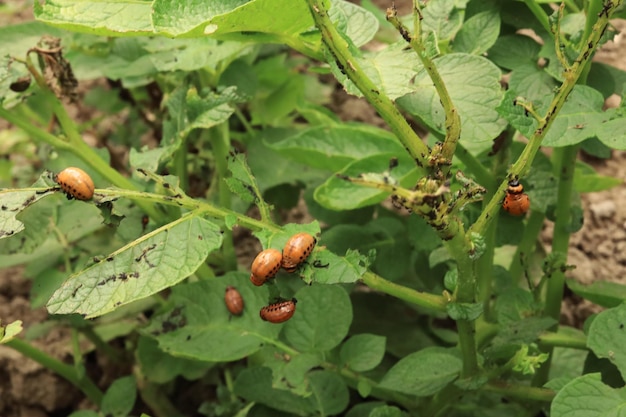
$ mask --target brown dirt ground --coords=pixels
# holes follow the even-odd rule
[[[614,152],[612,159],[605,161],[589,161],[601,174],[625,180],[621,185],[607,191],[583,195],[585,221],[582,230],[572,236],[568,263],[576,265],[576,269],[569,272],[569,276],[583,283],[589,283],[595,280],[604,280],[622,282],[626,279],[626,188],[626,152]],[[4,346],[0,346],[0,417],[32,417],[66,415],[79,408],[90,408],[89,404],[78,390],[37,363]],[[3,323],[22,320],[26,329],[47,319],[47,312],[43,309],[31,310],[29,299],[30,282],[23,277],[23,269],[18,267],[0,271],[0,317]],[[339,91],[334,97],[332,107],[337,108],[345,120],[357,120],[383,126],[383,122],[365,101],[351,97]],[[58,327],[32,342],[34,346],[54,357],[67,363],[72,363],[69,329]],[[571,295],[563,301],[563,322],[570,324],[580,324],[593,312],[597,312],[599,307]],[[626,42],[620,34],[613,45],[608,45],[598,55],[598,59],[626,70]],[[247,233],[241,232],[241,244],[237,248],[238,254],[245,256],[257,249]],[[547,222],[542,235],[542,242],[549,251],[552,224]],[[30,12],[26,10],[18,13],[18,21],[33,19]],[[302,216],[307,209],[300,207],[287,215],[295,217]],[[4,24],[16,20],[0,16],[0,23]],[[105,387],[110,380],[110,376],[99,381]],[[622,30],[626,25],[620,24]],[[84,115],[89,112],[78,112]]]

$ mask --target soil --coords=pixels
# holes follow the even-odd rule
[[[568,263],[577,266],[567,275],[583,284],[599,280],[623,282],[626,278],[626,185],[626,152],[614,152],[610,160],[586,159],[600,174],[623,179],[622,184],[610,190],[583,195],[584,225],[580,231],[572,235]],[[91,407],[81,393],[70,384],[37,363],[22,356],[12,349],[0,345],[0,417],[18,417],[65,416],[74,410]],[[29,295],[31,282],[24,277],[22,268],[17,267],[0,271],[0,317],[5,324],[17,320],[22,320],[26,330],[34,328],[47,320],[48,316],[44,308],[32,310],[30,306]],[[338,88],[331,106],[345,120],[356,120],[381,126],[385,124],[366,101],[349,96]],[[72,363],[71,338],[70,328],[56,327],[30,343],[53,357],[66,363]],[[569,293],[563,302],[562,323],[580,326],[589,315],[598,311],[599,307]],[[626,71],[626,43],[621,34],[614,42],[604,47],[596,58]],[[243,257],[258,250],[248,232],[242,231],[239,236],[241,244],[237,246],[237,253]],[[547,221],[540,241],[550,251],[552,224]],[[306,215],[306,208],[301,204],[288,216],[297,218]],[[24,21],[32,19],[32,15],[26,8],[17,14],[17,20]],[[100,382],[105,388],[114,376],[104,377],[102,372]],[[77,111],[76,115],[90,117],[89,111]],[[6,17],[0,16],[0,24],[9,23]],[[96,366],[104,367],[97,358],[92,359]],[[624,22],[619,22],[619,28],[625,28]],[[15,15],[9,21],[16,22]],[[382,2],[382,6],[386,7],[388,2]]]

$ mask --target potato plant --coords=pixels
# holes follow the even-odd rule
[[[621,181],[599,175],[576,157],[581,150],[601,158],[626,147],[625,108],[603,108],[606,97],[624,94],[625,72],[593,60],[595,51],[616,34],[610,19],[626,16],[621,0],[567,0],[560,4],[538,0],[414,0],[403,16],[390,1],[385,13],[366,0],[357,5],[341,0],[226,0],[215,2],[49,0],[33,4],[37,21],[1,27],[0,116],[13,127],[2,132],[0,266],[24,264],[26,277],[32,280],[32,308],[47,306],[50,324],[74,329],[75,363],[67,365],[34,348],[21,334],[21,322],[3,323],[0,341],[51,369],[81,389],[97,411],[76,411],[72,416],[125,415],[282,416],[573,416],[617,415],[624,403],[626,291],[622,285],[599,283],[586,287],[566,280],[568,238],[582,226],[580,194],[611,188]],[[289,238],[304,231],[318,240],[293,273],[283,270],[253,286],[249,264],[262,249],[282,251]],[[328,106],[337,83],[350,95],[365,99],[386,125],[344,120]],[[565,285],[577,294],[607,308],[578,329],[558,324]],[[68,167],[81,167],[96,183],[93,198],[67,199],[55,175]],[[109,387],[98,386],[85,371],[85,354],[93,349],[127,371]],[[259,315],[262,307],[282,299],[296,310],[266,322]],[[537,237],[545,221],[554,222],[552,251],[545,253]],[[243,311],[225,306],[225,291],[232,286],[242,295]],[[291,222],[285,214],[295,207],[313,220]],[[245,259],[242,243],[250,231],[257,246]],[[181,387],[191,387],[199,394],[186,403],[179,400]],[[89,109],[89,117],[82,120],[76,109]]]

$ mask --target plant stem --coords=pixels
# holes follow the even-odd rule
[[[444,297],[417,291],[413,289],[396,284],[387,280],[372,272],[368,271],[363,275],[362,280],[368,287],[393,296],[397,298],[416,305],[433,310],[441,312],[445,312],[447,302]]]
[[[560,172],[558,185],[557,206],[555,212],[556,219],[553,234],[552,253],[563,255],[563,261],[566,265],[569,244],[571,215],[570,211],[573,188],[573,180],[578,147],[573,145],[562,148],[555,148],[552,156],[555,168]],[[560,315],[565,283],[565,277],[564,268],[559,268],[547,279],[547,288],[545,297],[544,314],[555,319],[558,323],[550,330],[557,331]],[[541,386],[547,381],[552,355],[552,347],[544,351],[551,354],[549,358],[538,371],[533,380],[533,386]]]
[[[323,0],[307,0],[313,18],[317,27],[321,31],[322,41],[328,49],[340,70],[350,79],[361,92],[370,104],[375,108],[404,146],[407,151],[420,167],[428,167],[428,160],[429,150],[422,140],[414,131],[390,99],[367,77],[362,69],[358,59],[351,53],[348,43],[332,24],[325,8]]]
[[[253,230],[267,230],[277,232],[281,230],[278,226],[260,221],[229,209],[217,207],[209,203],[194,199],[184,195],[178,198],[158,194],[122,189],[97,189],[95,193],[103,197],[123,197],[138,201],[142,200],[156,202],[166,205],[181,207],[190,210],[198,210],[211,217],[223,219],[227,216],[233,216],[237,219],[237,223],[241,226],[249,228]]]
[[[575,333],[575,334],[560,332],[544,332],[539,336],[538,341],[542,345],[553,347],[560,347],[577,349],[582,350],[588,350],[587,343],[587,339],[583,333]]]
[[[61,362],[48,355],[24,341],[18,338],[14,338],[5,344],[19,352],[23,355],[39,363],[45,367],[56,373],[68,381],[85,394],[93,403],[99,407],[103,398],[103,394],[97,386],[85,374],[78,376],[75,367]]]
[[[71,145],[66,142],[61,140],[55,136],[36,126],[30,121],[20,115],[18,115],[0,106],[0,117],[6,120],[11,124],[21,129],[34,139],[48,144],[60,150],[71,151]]]
[[[485,232],[484,238],[485,250],[481,257],[476,261],[477,293],[477,301],[483,304],[483,316],[485,320],[491,320],[491,302],[493,275],[493,262],[495,250],[496,236],[496,223],[492,223]]]
[[[522,238],[517,247],[509,268],[509,272],[511,277],[512,282],[516,283],[520,280],[525,269],[524,267],[529,255],[532,253],[533,248],[536,243],[544,222],[545,214],[537,211],[531,211],[530,215],[527,221]]]
[[[551,29],[548,16],[542,8],[540,4],[539,4],[534,0],[523,0],[532,13],[546,31],[547,33],[551,33]]]
[[[229,176],[228,165],[228,157],[230,149],[230,140],[228,128],[228,123],[224,122],[210,130],[210,138],[214,155],[214,159],[216,166],[216,172],[215,181],[213,181],[212,186],[217,186],[218,192],[218,200],[221,207],[230,209],[232,205],[231,196],[231,192],[226,184],[225,179]],[[232,230],[224,229],[222,251],[225,270],[235,270],[237,261],[234,247]]]
[[[556,392],[550,389],[510,384],[503,381],[492,381],[481,387],[481,390],[497,393],[504,396],[520,399],[526,401],[533,401],[550,402],[554,399]]]
[[[565,80],[558,90],[549,107],[545,117],[540,120],[537,127],[519,158],[511,168],[509,172],[509,177],[523,177],[530,169],[533,160],[541,145],[542,140],[560,111],[570,93],[583,73],[586,65],[590,61],[602,35],[608,26],[610,16],[617,7],[621,5],[621,1],[614,1],[609,6],[604,14],[598,20],[586,41],[576,61],[564,73]],[[508,177],[500,185],[492,198],[475,223],[470,227],[470,231],[483,235],[488,225],[496,216],[508,184]]]
[[[118,363],[122,361],[122,356],[119,351],[115,349],[107,343],[94,331],[93,327],[88,325],[78,329],[96,348],[105,354],[114,362]]]
[[[459,220],[454,219],[459,223],[451,238],[444,242],[448,249],[450,254],[455,258],[458,271],[457,286],[455,293],[457,303],[473,303],[476,301],[474,263],[469,256],[471,248]],[[459,345],[463,361],[463,369],[461,375],[462,378],[470,378],[478,373],[477,351],[476,346],[475,329],[473,320],[460,319],[456,321],[459,340]]]
[[[179,147],[175,152],[172,159],[173,171],[178,178],[180,186],[185,192],[189,192],[189,182],[187,170],[187,146],[189,135],[188,135],[181,138],[181,142]],[[197,133],[193,131],[189,134],[194,134]]]
[[[134,367],[134,373],[140,396],[156,417],[185,417],[185,414],[179,411],[170,401],[167,395],[164,394],[160,386],[145,379],[140,373],[137,367]]]
[[[395,6],[388,10],[387,19],[398,30],[405,41],[409,43],[420,59],[424,68],[432,81],[438,95],[445,114],[445,125],[446,135],[440,156],[447,161],[451,161],[456,149],[457,144],[460,137],[461,129],[461,122],[458,111],[454,105],[443,80],[437,68],[434,64],[426,50],[422,41],[421,26],[421,14],[418,1],[414,0],[413,5],[414,27],[414,32],[411,36],[408,30],[397,17],[397,13]],[[445,176],[449,169],[450,165],[442,164],[441,168]]]
[[[69,115],[61,102],[50,89],[41,75],[34,66],[28,56],[24,63],[37,82],[38,86],[40,87],[39,96],[45,103],[49,105],[67,138],[66,142],[57,138],[53,146],[59,146],[59,149],[67,150],[82,160],[108,181],[116,186],[133,190],[137,189],[136,185],[111,167],[94,152],[94,150],[85,143],[76,125]],[[164,216],[156,210],[154,206],[138,202],[143,211],[157,222],[165,222]],[[53,135],[45,134],[33,135],[34,138],[49,139]],[[31,123],[27,120],[22,120],[17,126],[24,128],[24,126]],[[4,108],[0,116],[5,117],[7,112]],[[31,133],[33,129],[28,129],[29,133]],[[59,142],[63,143],[61,147]]]

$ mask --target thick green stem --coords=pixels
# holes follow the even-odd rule
[[[546,332],[541,334],[538,339],[540,345],[554,348],[555,347],[560,347],[577,349],[582,350],[588,350],[587,343],[587,339],[583,333],[566,333],[562,332]]]
[[[511,280],[516,283],[520,280],[527,266],[527,259],[532,252],[543,226],[545,214],[540,212],[532,211],[527,221],[522,238],[516,249],[516,250],[509,268],[509,272],[511,276]]]
[[[554,399],[556,392],[550,389],[511,384],[503,381],[493,381],[481,387],[481,390],[497,393],[504,396],[519,399],[525,401],[533,401],[550,402]]]
[[[185,192],[189,192],[189,185],[187,165],[187,145],[189,137],[187,136],[181,139],[180,147],[176,151],[173,156],[173,173],[178,177],[180,186]],[[191,134],[197,133],[192,131]]]
[[[61,362],[53,358],[24,341],[18,338],[14,338],[5,344],[19,352],[23,355],[39,363],[45,367],[56,373],[68,381],[85,394],[95,405],[100,406],[103,396],[103,394],[97,386],[83,373],[79,376],[75,367]]]
[[[559,169],[559,180],[557,196],[557,206],[555,212],[556,221],[554,227],[552,249],[553,254],[562,255],[560,262],[566,263],[570,237],[570,231],[571,213],[570,213],[575,165],[578,149],[576,145],[554,149],[552,157],[554,166]],[[547,288],[545,297],[544,314],[554,319],[558,322],[560,318],[561,306],[564,291],[565,279],[564,268],[557,268],[547,281]],[[549,360],[544,363],[535,376],[533,385],[541,387],[547,380],[551,359],[551,355]],[[558,323],[550,330],[558,332]],[[546,353],[552,353],[552,349],[546,349]]]
[[[332,23],[325,8],[323,0],[307,0],[315,23],[322,34],[322,41],[328,49],[339,68],[356,86],[389,126],[418,165],[423,167],[427,166],[429,152],[428,148],[414,131],[392,101],[366,76],[358,60],[350,51],[348,44]]]
[[[388,294],[405,301],[434,311],[445,312],[447,302],[444,297],[417,291],[407,287],[402,286],[386,280],[383,278],[369,271],[363,275],[362,280],[368,287],[382,292]]]
[[[456,295],[456,302],[470,304],[476,302],[476,284],[474,270],[474,264],[470,258],[471,247],[463,231],[463,226],[459,222],[455,231],[451,239],[444,242],[450,253],[455,258],[458,272]],[[463,369],[461,375],[464,378],[469,378],[477,374],[479,369],[477,359],[477,354],[474,321],[462,319],[456,321],[459,340],[459,346],[461,351],[463,362]]]
[[[212,185],[218,187],[218,200],[221,207],[230,209],[232,205],[231,197],[231,192],[226,184],[225,179],[229,176],[228,165],[228,156],[230,149],[230,140],[228,128],[228,123],[222,123],[211,130],[210,135],[216,168],[217,180]],[[222,251],[225,270],[235,270],[237,263],[233,240],[232,230],[224,229]]]
[[[483,236],[484,240],[485,250],[481,257],[476,261],[477,293],[477,301],[483,304],[483,317],[486,321],[491,319],[491,302],[493,275],[493,262],[495,250],[496,236],[496,223],[492,223]]]

